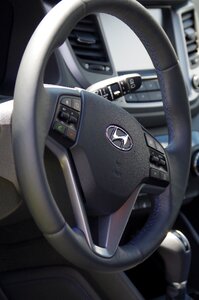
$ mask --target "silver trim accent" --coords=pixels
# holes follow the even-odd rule
[[[105,258],[109,258],[113,256],[116,251],[125,228],[138,196],[143,185],[138,186],[134,192],[119,210],[107,217],[102,217],[99,223],[99,232],[100,236],[99,240],[100,246],[94,244],[92,238],[86,214],[80,194],[78,190],[69,157],[66,149],[49,136],[46,141],[46,145],[58,159],[62,168],[66,184],[70,197],[73,210],[78,227],[84,234],[89,246],[94,253]]]
[[[59,144],[53,139],[49,137],[48,136],[46,143],[46,145],[58,159],[62,168],[66,184],[71,201],[72,206],[76,221],[78,226],[80,230],[82,230],[85,235],[85,237],[91,249],[92,247],[93,249],[93,244],[91,235],[87,219],[85,210],[82,203],[80,194],[79,193],[75,180],[67,151]]]
[[[115,212],[109,216],[105,217],[102,217],[99,221],[99,243],[105,248],[97,247],[95,245],[95,251],[100,255],[104,256],[105,253],[104,250],[108,250],[108,253],[112,256],[116,251],[120,241],[123,233],[127,224],[132,211],[136,201],[141,189],[142,189],[144,185],[140,184],[137,188],[123,205],[122,207]]]

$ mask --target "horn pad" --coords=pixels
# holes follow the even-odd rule
[[[83,91],[81,94],[82,100],[82,112],[78,136],[76,143],[72,148],[71,151],[77,171],[89,213],[95,215],[104,215],[112,213],[122,206],[136,188],[145,178],[149,176],[149,160],[150,154],[145,140],[144,133],[141,126],[133,116],[121,108],[97,95]]]

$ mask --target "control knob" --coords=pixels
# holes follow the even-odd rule
[[[198,150],[193,154],[192,159],[192,169],[196,176],[199,176],[199,150]]]

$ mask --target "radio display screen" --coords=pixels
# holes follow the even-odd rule
[[[112,16],[104,14],[101,14],[101,21],[103,29],[110,51],[112,58],[116,71],[120,72],[125,71],[139,70],[154,69],[154,67],[150,58],[143,45],[136,35],[132,31],[128,26],[118,19]],[[162,25],[162,9],[148,9],[151,14],[158,23]]]

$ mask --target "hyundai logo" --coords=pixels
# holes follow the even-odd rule
[[[113,146],[120,150],[124,151],[128,151],[132,149],[133,144],[132,140],[129,134],[123,129],[119,127],[114,125],[110,125],[106,130],[106,136]]]

